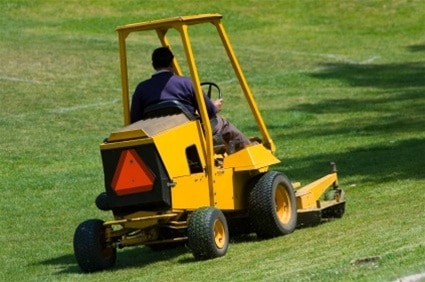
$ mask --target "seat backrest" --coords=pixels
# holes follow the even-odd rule
[[[176,100],[165,100],[153,105],[148,106],[145,110],[143,114],[143,119],[153,118],[154,117],[158,117],[183,113],[190,120],[195,120],[199,118],[188,110],[183,104]]]
[[[143,120],[148,119],[156,117],[161,117],[183,113],[189,120],[195,120],[199,119],[199,116],[192,114],[183,104],[176,100],[165,100],[147,107],[143,114]],[[225,143],[221,134],[217,134],[213,136],[214,150],[216,154],[223,154],[226,150]],[[211,125],[214,128],[217,121],[216,119],[210,119]]]

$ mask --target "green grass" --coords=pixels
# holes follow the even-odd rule
[[[16,0],[0,2],[0,135],[1,225],[0,237],[1,281],[213,281],[392,281],[400,277],[425,271],[425,221],[424,212],[425,160],[425,18],[423,13],[425,5],[422,1],[312,1],[204,1],[84,1],[35,1]],[[122,118],[116,25],[175,16],[216,12],[223,14],[225,27],[275,143],[281,163],[272,169],[283,171],[294,181],[309,182],[327,173],[330,160],[338,164],[340,185],[346,190],[347,208],[343,218],[313,228],[301,229],[288,236],[261,241],[252,236],[235,239],[225,257],[208,261],[195,261],[186,249],[155,253],[143,247],[120,250],[115,270],[87,275],[80,272],[73,257],[72,238],[76,225],[89,218],[111,219],[111,214],[98,211],[93,200],[103,189],[103,177],[98,144],[113,130],[122,127]],[[223,114],[249,135],[259,134],[245,110],[245,105],[215,36],[207,27],[193,30],[193,41],[202,79],[216,81],[223,87],[225,98]],[[131,87],[151,73],[148,56],[157,43],[154,37],[134,37],[129,52],[135,59],[129,63]],[[377,261],[361,262],[362,258],[379,256]]]

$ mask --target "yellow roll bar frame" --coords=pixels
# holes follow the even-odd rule
[[[263,145],[273,153],[275,152],[276,148],[268,132],[240,66],[221,21],[223,15],[217,14],[203,14],[194,16],[184,16],[138,23],[120,26],[116,28],[119,36],[119,46],[121,71],[122,93],[124,116],[124,125],[128,125],[130,122],[128,77],[127,66],[126,39],[130,33],[140,31],[146,31],[155,30],[162,45],[170,47],[166,34],[169,29],[175,29],[180,33],[191,77],[195,86],[196,98],[200,107],[200,115],[203,120],[208,120],[208,116],[203,98],[202,91],[196,65],[193,56],[191,44],[188,33],[188,26],[205,23],[212,23],[216,28],[229,59],[260,131],[263,141]],[[206,138],[207,142],[207,152],[212,157],[213,153],[212,137]],[[212,131],[209,123],[203,123],[206,136],[212,136]],[[181,70],[176,59],[173,63],[178,75],[182,74]]]

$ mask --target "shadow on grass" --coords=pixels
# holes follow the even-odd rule
[[[423,156],[425,156],[425,139],[411,139],[386,145],[371,146],[353,150],[343,153],[334,153],[313,155],[305,158],[290,158],[285,160],[286,163],[298,163],[299,165],[295,168],[291,168],[286,172],[290,178],[298,179],[306,177],[306,173],[310,174],[313,179],[329,172],[326,169],[330,161],[336,162],[340,179],[348,177],[357,179],[355,183],[349,184],[370,183],[381,183],[392,181],[411,179],[417,179],[421,180],[425,179],[425,174],[423,170],[424,164]]]
[[[138,247],[126,248],[117,252],[117,260],[114,268],[105,271],[114,271],[131,268],[140,268],[153,263],[169,260],[189,252],[184,246],[162,251],[153,251],[146,247]],[[69,254],[42,261],[39,264],[53,266],[59,270],[54,275],[72,274],[83,273],[83,272],[78,265],[73,254]],[[178,262],[190,262],[195,261],[195,258],[184,258]]]
[[[362,144],[354,145],[352,149],[346,146],[346,152],[335,154],[330,146],[329,153],[313,155],[305,158],[299,158],[285,159],[285,163],[295,164],[288,172],[288,176],[301,177],[306,173],[319,174],[318,167],[322,168],[330,161],[335,161],[340,170],[340,176],[352,176],[367,182],[379,183],[407,179],[425,179],[424,165],[425,147],[424,131],[425,127],[425,62],[409,62],[407,63],[381,64],[324,64],[322,71],[310,74],[313,78],[324,79],[330,79],[344,81],[352,87],[364,87],[368,89],[361,96],[337,97],[327,99],[317,103],[306,103],[298,105],[288,110],[316,115],[328,113],[344,115],[344,123],[325,121],[319,124],[312,125],[302,125],[290,135],[285,134],[284,138],[298,140],[319,136],[334,138],[343,142],[343,138],[355,137],[364,140]],[[412,52],[425,51],[425,45],[408,46]],[[373,136],[379,137],[380,143],[374,142]],[[377,91],[371,91],[374,87]]]
[[[329,63],[321,65],[324,69],[320,72],[311,74],[312,77],[323,79],[336,79],[345,81],[350,85],[356,87],[373,87],[386,89],[395,88],[401,92],[408,91],[408,88],[415,87],[425,87],[425,62],[408,62],[406,63],[376,64],[361,64],[339,63]],[[410,47],[419,50],[424,46]]]
[[[409,50],[411,52],[425,52],[425,44],[416,44],[418,45],[413,45],[407,46],[407,50]]]
[[[76,262],[74,256],[70,254],[66,254],[61,256],[45,260],[39,263],[43,265],[54,266],[60,270],[54,274],[74,273],[78,273],[81,272],[81,271]]]
[[[142,268],[150,264],[173,259],[182,256],[176,263],[184,264],[185,263],[190,263],[198,261],[191,254],[187,247],[181,246],[161,251],[154,251],[147,247],[140,246],[138,247],[131,247],[122,249],[117,252],[117,260],[115,265],[112,269],[104,271],[117,271],[130,268]],[[53,275],[76,274],[83,273],[83,272],[78,265],[73,254],[64,255],[39,262],[43,265],[54,266],[58,271]],[[259,239],[253,234],[242,235],[232,236],[230,244],[258,241]]]
[[[142,268],[148,265],[163,261],[177,259],[176,263],[183,264],[197,262],[198,260],[194,258],[189,249],[184,245],[173,248],[167,249],[160,251],[156,251],[152,250],[148,247],[142,246],[130,247],[118,250],[116,264],[112,269],[104,271],[117,271],[132,268]],[[78,265],[73,254],[67,254],[42,261],[39,264],[53,267],[58,270],[52,274],[56,275],[77,274],[84,273]],[[243,234],[231,235],[230,241],[230,245],[241,243],[261,241],[253,232],[248,234]]]

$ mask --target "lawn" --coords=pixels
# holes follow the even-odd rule
[[[425,2],[419,0],[367,1],[330,0],[234,1],[111,1],[91,1],[16,0],[0,2],[0,163],[0,205],[1,281],[214,281],[393,281],[401,277],[425,272],[425,102]],[[233,240],[225,257],[207,261],[196,261],[185,248],[157,253],[143,247],[119,250],[116,267],[111,271],[89,274],[82,273],[73,256],[72,238],[77,224],[89,218],[111,219],[111,214],[97,209],[93,201],[104,188],[99,146],[104,137],[123,125],[116,26],[136,22],[201,13],[221,13],[225,27],[277,149],[276,155],[283,161],[273,168],[305,184],[328,173],[329,162],[336,161],[340,184],[346,193],[347,207],[343,218],[311,228],[300,229],[289,235],[269,240],[259,240],[254,235]],[[248,135],[258,135],[257,130],[246,110],[240,91],[213,33],[201,28],[195,30],[192,36],[196,54],[202,55],[198,62],[201,80],[214,80],[224,89],[224,115]],[[134,38],[128,52],[136,59],[129,62],[131,88],[150,74],[149,53],[160,43],[152,36]]]

